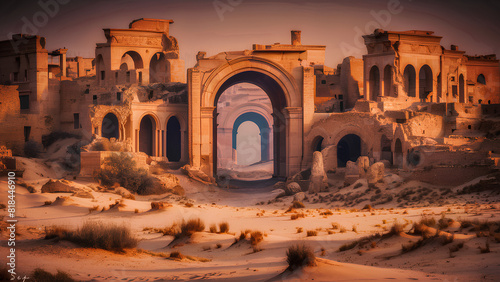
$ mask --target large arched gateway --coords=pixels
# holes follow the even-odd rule
[[[214,69],[203,69],[203,61],[199,61],[197,68],[188,70],[189,96],[189,127],[190,159],[191,165],[204,171],[210,175],[216,176],[217,158],[217,125],[216,120],[218,99],[225,90],[234,85],[241,83],[251,83],[265,91],[271,101],[273,120],[273,145],[274,177],[286,177],[299,171],[302,157],[303,131],[305,123],[310,120],[314,111],[314,103],[304,105],[301,91],[314,93],[314,74],[311,67],[302,67],[298,61],[295,69],[301,72],[300,80],[296,78],[278,62],[255,56],[246,56],[242,55],[223,63],[219,60],[214,59],[212,63],[217,62],[221,65]],[[298,87],[296,82],[303,82],[306,87]]]

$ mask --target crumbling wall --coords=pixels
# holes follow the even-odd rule
[[[19,93],[17,90],[18,86],[16,85],[9,86],[5,85],[0,85],[0,137],[0,146],[5,146],[13,151],[14,154],[21,154],[24,142],[24,127],[26,124],[27,120],[20,115],[20,108]]]

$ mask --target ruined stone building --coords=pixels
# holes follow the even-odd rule
[[[261,161],[273,161],[273,176],[288,177],[310,166],[314,150],[323,152],[326,171],[333,171],[362,156],[404,169],[441,164],[453,165],[463,162],[487,163],[498,142],[492,141],[500,132],[500,127],[496,119],[500,111],[500,79],[499,62],[494,55],[470,56],[453,44],[449,50],[440,45],[441,38],[428,31],[414,31],[397,32],[378,30],[364,36],[367,52],[362,58],[347,57],[335,69],[324,65],[326,46],[302,44],[300,31],[291,31],[291,44],[253,45],[250,50],[224,52],[207,57],[205,52],[198,52],[196,65],[185,70],[184,62],[179,59],[180,45],[169,33],[170,20],[141,19],[131,22],[128,29],[104,29],[106,42],[96,44],[95,59],[65,58],[67,49],[59,49],[49,53],[44,47],[44,37],[22,35],[0,43],[0,114],[1,124],[2,143],[14,149],[30,139],[40,141],[42,135],[56,130],[78,133],[89,141],[95,135],[127,142],[132,152],[142,152],[159,161],[187,163],[211,176],[217,175],[217,168],[237,163],[234,140],[241,122],[251,121],[259,127]]]

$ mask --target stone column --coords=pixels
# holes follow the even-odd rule
[[[302,158],[303,147],[303,132],[302,128],[303,124],[302,117],[302,108],[298,107],[286,107],[283,111],[285,118],[287,126],[286,137],[287,157],[286,164],[287,162],[286,176],[290,176],[300,171],[301,167],[300,166]]]
[[[201,138],[201,144],[200,148],[201,154],[201,164],[200,169],[208,175],[213,175],[214,163],[214,154],[218,153],[214,151],[214,142],[216,142],[216,136],[214,139],[213,132],[213,118],[215,107],[203,107],[200,112]]]
[[[188,69],[188,133],[189,155],[190,165],[195,168],[200,168],[201,164],[201,114],[200,110],[201,104],[201,76],[200,72],[193,69]]]
[[[303,67],[303,87],[302,91],[303,96],[302,100],[303,104],[303,121],[304,135],[307,135],[311,127],[314,114],[314,109],[315,107],[314,102],[316,86],[316,78],[314,74],[314,69],[311,67]]]

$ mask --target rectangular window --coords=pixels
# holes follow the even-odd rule
[[[117,92],[116,95],[116,97],[117,101],[121,101],[121,92]]]
[[[25,126],[24,129],[24,134],[25,142],[28,142],[30,137],[31,127],[29,126]]]
[[[452,95],[456,96],[458,92],[457,89],[457,85],[452,85]]]
[[[129,83],[130,81],[130,71],[127,71],[126,76],[126,82]]]
[[[24,74],[25,78],[25,79],[23,80],[28,81],[28,70],[25,70],[25,76]]]
[[[97,105],[97,95],[93,95],[93,104],[96,105]]]
[[[322,80],[321,83],[322,84],[326,84],[326,80]]]
[[[19,82],[19,73],[18,72],[14,72],[13,77],[13,81],[17,82],[18,80]]]
[[[74,113],[74,129],[78,129],[80,128],[79,113]]]
[[[142,72],[139,72],[139,82],[141,85],[142,81]]]
[[[104,80],[105,78],[105,71],[101,71],[101,80]]]
[[[29,100],[29,95],[19,95],[20,103],[20,109],[22,110],[26,110],[30,108],[29,102],[30,98]]]
[[[118,83],[118,72],[115,72],[115,82]]]
[[[473,96],[469,96],[468,101],[469,99],[469,103],[473,103]]]
[[[339,95],[338,98],[339,100],[343,100],[343,95]]]

